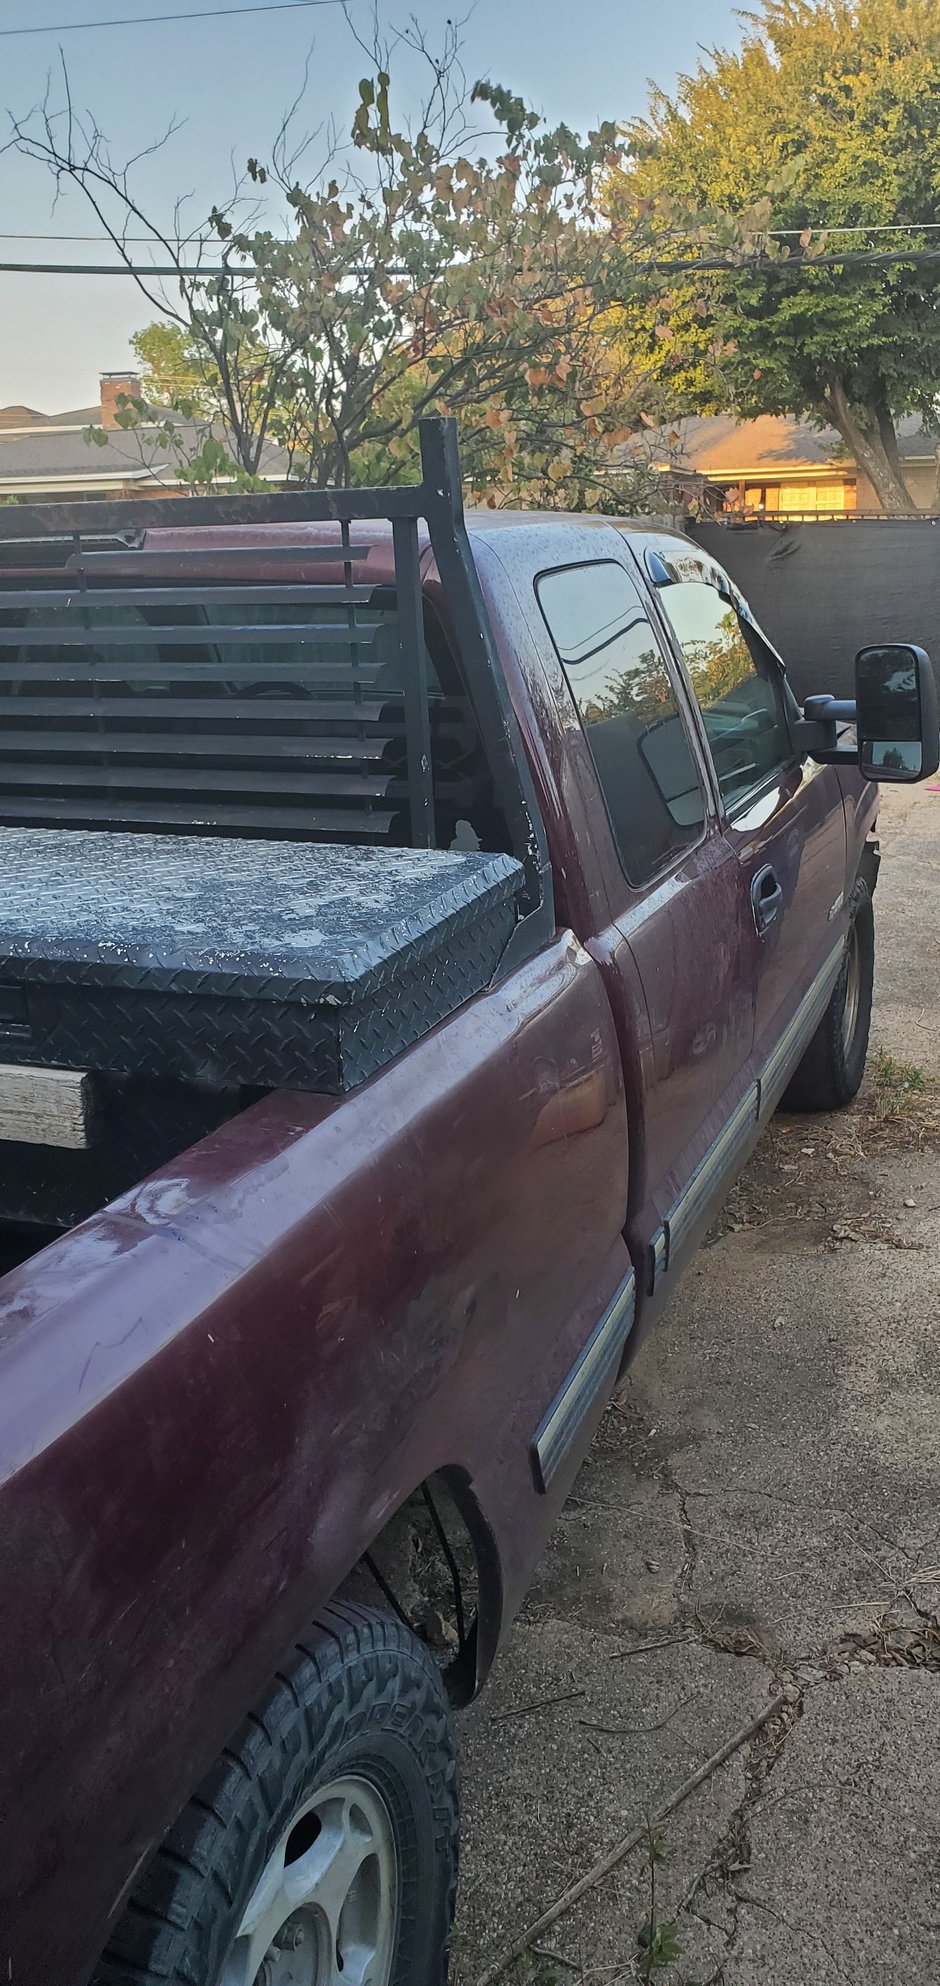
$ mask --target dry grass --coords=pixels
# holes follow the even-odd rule
[[[898,1060],[882,1050],[877,1050],[873,1058],[868,1082],[857,1107],[861,1110],[868,1101],[875,1121],[884,1124],[896,1124],[903,1121],[922,1131],[940,1132],[940,1102],[938,1087],[917,1064]]]
[[[940,1148],[940,1085],[915,1063],[900,1061],[879,1049],[870,1058],[866,1079],[858,1099],[847,1110],[830,1114],[773,1117],[752,1159],[734,1188],[708,1239],[715,1240],[728,1231],[794,1221],[818,1230],[815,1239],[839,1239],[839,1224],[861,1229],[843,1238],[865,1238],[901,1246],[897,1238],[872,1223],[872,1176],[865,1162],[894,1154]]]

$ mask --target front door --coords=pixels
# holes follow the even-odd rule
[[[584,861],[602,872],[605,906],[591,931],[578,932],[601,964],[619,1030],[631,1104],[631,1177],[627,1237],[641,1280],[650,1294],[696,1238],[720,1184],[755,1130],[757,1094],[750,1067],[753,1015],[744,871],[720,826],[685,690],[654,625],[640,583],[616,556],[556,568],[539,574],[534,588],[554,652],[554,685],[571,763],[584,800]]]
[[[845,928],[843,906],[846,866],[846,832],[840,785],[834,768],[801,761],[792,744],[783,671],[767,648],[714,583],[714,569],[684,555],[680,581],[662,586],[658,597],[678,639],[704,727],[723,810],[725,836],[741,868],[750,905],[749,936],[755,987],[754,1067],[759,1076],[782,1066],[780,1045],[803,1033],[824,1004],[838,968]]]

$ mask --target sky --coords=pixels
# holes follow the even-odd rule
[[[116,17],[203,8],[213,14],[238,0],[0,0],[0,30],[105,20],[105,28],[20,35],[0,32],[0,148],[8,137],[10,113],[21,118],[42,98],[49,77],[55,102],[62,101],[61,51],[65,58],[73,103],[92,112],[120,161],[153,141],[175,117],[182,126],[156,156],[142,161],[133,181],[145,210],[170,226],[175,196],[192,193],[190,213],[204,212],[231,184],[231,160],[263,155],[309,59],[310,124],[334,114],[347,126],[355,106],[357,80],[368,68],[335,1],[263,14],[121,26]],[[650,80],[669,90],[680,72],[693,68],[703,47],[737,42],[741,23],[730,0],[550,0],[477,0],[462,31],[465,69],[509,85],[550,118],[584,130],[606,117],[624,121],[643,112]],[[96,403],[99,372],[120,370],[132,362],[129,334],[153,320],[154,312],[129,279],[0,274],[0,404],[21,403],[47,413]],[[57,202],[47,169],[0,149],[0,238],[101,234],[83,196],[69,189]],[[112,261],[115,252],[104,242],[1,238],[0,261]],[[416,12],[432,41],[453,9],[453,0],[382,0],[381,14],[390,25]],[[369,26],[373,0],[348,0],[354,22]],[[405,101],[418,80],[404,76]]]

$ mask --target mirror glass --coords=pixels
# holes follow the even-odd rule
[[[922,771],[923,755],[920,689],[916,655],[910,648],[895,645],[863,650],[856,659],[857,729],[862,765],[882,774],[901,773],[917,777]]]

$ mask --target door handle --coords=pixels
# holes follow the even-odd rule
[[[755,921],[758,932],[763,934],[777,916],[783,901],[783,891],[771,865],[765,865],[753,877],[750,894]]]

